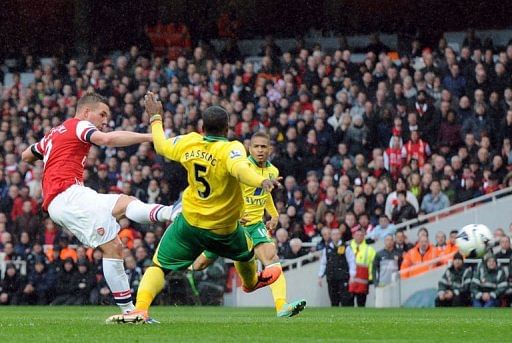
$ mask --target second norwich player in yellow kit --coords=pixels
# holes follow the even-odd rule
[[[254,244],[254,249],[256,257],[266,266],[279,262],[279,258],[277,254],[275,243],[269,235],[267,231],[272,231],[276,228],[278,221],[278,212],[275,207],[271,193],[267,192],[263,189],[259,187],[252,187],[241,183],[241,185],[244,201],[244,209],[241,221],[246,231],[252,239]],[[267,134],[259,132],[252,136],[250,144],[250,155],[248,159],[250,162],[250,168],[254,170],[259,174],[268,179],[277,179],[279,175],[279,170],[267,160],[270,153],[270,140]],[[286,296],[286,280],[282,272],[278,279],[270,285],[278,317],[291,317],[301,312],[306,307],[306,300],[301,300],[287,303]],[[210,251],[205,251],[196,260],[193,265],[193,270],[202,270],[212,264],[218,256]],[[265,210],[272,217],[265,225],[263,221]]]
[[[202,115],[204,136],[197,133],[191,133],[169,139],[165,139],[162,123],[162,105],[150,91],[145,97],[146,105],[146,112],[152,114],[150,121],[154,146],[157,153],[170,160],[179,162],[187,171],[188,185],[183,194],[183,209],[163,235],[153,257],[153,266],[149,267],[144,274],[137,292],[136,310],[127,314],[111,316],[106,322],[110,323],[143,322],[150,323],[157,322],[149,317],[148,310],[156,295],[163,289],[165,274],[171,271],[186,270],[204,250],[232,259],[246,291],[250,292],[275,282],[281,274],[281,266],[279,261],[268,266],[258,274],[252,240],[240,224],[243,207],[243,200],[240,183],[253,187],[258,187],[270,193],[279,182],[266,178],[250,168],[244,146],[239,141],[229,142],[226,138],[228,127],[228,113],[220,106],[209,107]]]

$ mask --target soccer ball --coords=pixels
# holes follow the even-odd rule
[[[493,236],[489,228],[482,224],[471,224],[463,227],[458,233],[456,239],[456,244],[459,249],[460,253],[466,257],[473,258],[480,258],[485,254],[487,250],[487,246],[488,242],[492,240]]]

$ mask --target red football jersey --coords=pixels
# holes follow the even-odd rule
[[[64,191],[73,184],[83,184],[83,174],[85,162],[91,145],[90,138],[93,132],[97,131],[96,127],[88,121],[73,118],[67,120],[61,125],[52,129],[37,143],[31,146],[33,154],[43,159],[44,163],[44,170],[42,179],[43,199],[43,208],[46,212],[50,203],[58,194]]]

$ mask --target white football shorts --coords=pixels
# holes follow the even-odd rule
[[[112,215],[112,211],[120,195],[116,194],[100,194],[88,187],[80,185],[72,185],[53,199],[48,207],[48,211],[52,220],[57,224],[68,230],[82,243],[90,247],[95,248],[116,238],[120,228],[120,226]]]

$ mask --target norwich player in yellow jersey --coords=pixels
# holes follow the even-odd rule
[[[252,239],[255,247],[255,254],[265,267],[280,261],[277,255],[275,243],[270,237],[267,230],[272,231],[276,228],[278,220],[278,212],[275,207],[271,194],[259,187],[252,187],[241,183],[241,185],[244,201],[244,209],[241,221],[245,229]],[[252,136],[250,144],[250,155],[248,158],[251,168],[264,177],[270,179],[277,179],[279,175],[279,170],[267,160],[270,153],[270,140],[267,134],[259,132]],[[301,312],[306,307],[306,300],[301,300],[287,303],[286,296],[286,280],[283,272],[276,281],[270,285],[278,317],[291,317]],[[218,256],[210,251],[205,251],[196,260],[193,265],[193,270],[202,270],[212,264]],[[264,215],[265,210],[272,217],[265,225],[262,220]]]
[[[250,167],[244,147],[239,141],[230,142],[225,138],[228,130],[228,114],[223,108],[216,106],[209,107],[202,115],[205,137],[195,132],[165,140],[162,122],[162,105],[150,91],[146,96],[146,112],[153,114],[150,121],[154,146],[157,153],[171,160],[180,162],[188,172],[188,185],[183,194],[183,211],[165,232],[157,248],[153,258],[153,266],[147,269],[138,288],[136,310],[127,314],[112,316],[106,321],[119,323],[128,322],[154,322],[148,315],[148,310],[153,300],[163,287],[165,272],[186,270],[205,249],[218,255],[232,259],[246,291],[250,292],[275,282],[281,274],[281,266],[279,262],[269,265],[261,273],[257,273],[257,264],[254,258],[253,243],[250,237],[239,223],[243,208],[243,200],[240,183],[253,187],[258,187],[269,193],[280,182],[263,177]]]

